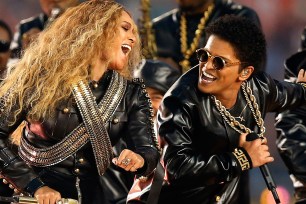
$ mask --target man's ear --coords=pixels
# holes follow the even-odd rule
[[[254,67],[252,66],[247,66],[249,67],[245,67],[240,73],[239,79],[242,81],[244,81],[248,79],[250,77],[254,70]]]

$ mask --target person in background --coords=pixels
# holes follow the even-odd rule
[[[173,68],[167,64],[158,60],[147,59],[143,59],[139,67],[134,70],[133,77],[142,80],[146,88],[146,90],[152,102],[153,118],[155,124],[156,114],[160,103],[163,97],[166,92],[171,86],[179,77],[180,73],[177,69]],[[109,187],[105,189],[106,194],[108,194],[109,203],[114,204],[125,204],[127,196],[132,185],[134,181],[134,175],[127,172],[120,168],[116,168],[115,166],[111,166],[105,173],[101,178],[102,184]],[[113,148],[115,152],[120,152],[127,147],[123,140],[119,140]],[[162,146],[162,144],[159,145]]]
[[[57,18],[61,14],[68,8],[77,5],[82,1],[78,0],[39,0],[42,11],[39,15],[28,18],[20,21],[20,22],[17,26],[12,43],[11,42],[12,57],[13,59],[20,58],[23,50],[29,46],[30,42],[34,39],[36,39],[38,34]]]
[[[266,59],[266,42],[262,30],[251,20],[241,16],[228,15],[221,17],[205,28],[208,39],[206,45],[196,51],[199,65],[185,73],[168,91],[164,97],[158,112],[159,136],[165,140],[167,147],[163,159],[166,168],[169,185],[163,185],[158,204],[175,203],[183,204],[187,203],[200,204],[222,203],[233,204],[250,204],[250,196],[248,178],[248,170],[274,161],[274,159],[270,153],[265,134],[264,118],[267,112],[274,112],[292,108],[306,104],[306,88],[300,83],[280,82],[271,78],[268,74],[260,71],[261,65]],[[297,82],[306,82],[305,70],[301,70]],[[258,139],[250,138],[255,135]]]
[[[231,14],[239,16],[243,16],[252,20],[256,25],[260,27],[260,21],[256,12],[252,9],[229,0],[176,0],[178,8],[163,14],[153,19],[152,24],[153,22],[152,28],[155,35],[155,41],[157,49],[157,58],[177,68],[183,73],[184,73],[192,67],[198,64],[195,53],[196,49],[205,46],[205,35],[204,28],[220,17],[227,14]],[[264,68],[263,64],[262,70]]]
[[[9,61],[10,55],[11,55],[10,46],[13,36],[12,32],[7,23],[2,20],[0,20],[0,78],[1,80],[5,78],[7,74],[7,65]]]
[[[12,37],[13,35],[11,30],[6,22],[2,20],[0,20],[0,81],[1,81],[6,78],[8,70],[7,69],[7,65],[9,61],[10,55],[10,44],[12,40]],[[1,182],[0,183],[0,196],[10,196],[14,193],[13,189],[9,188],[9,186]],[[5,203],[0,201],[0,204]],[[9,141],[8,139],[7,143]]]
[[[139,80],[130,80],[133,68],[139,64],[141,56],[140,43],[137,27],[128,12],[119,4],[113,1],[86,1],[77,6],[68,8],[65,12],[32,42],[7,78],[0,86],[0,161],[0,168],[1,174],[15,189],[24,194],[34,196],[39,203],[45,203],[54,204],[62,198],[71,198],[87,204],[107,203],[107,199],[104,193],[108,186],[102,186],[99,179],[109,167],[111,163],[133,174],[141,176],[149,175],[155,168],[159,159],[159,152],[157,144],[157,138],[153,130],[150,101],[142,84]],[[17,154],[10,150],[4,141],[19,125],[23,121],[27,121],[22,133]],[[127,148],[117,154],[114,153],[112,148],[121,138],[126,142]]]
[[[295,203],[298,204],[306,204],[306,105],[298,108],[284,111],[276,115],[276,121],[275,125],[277,134],[277,138],[276,142],[279,153],[289,171],[290,177],[293,183]],[[306,27],[305,27],[302,34],[301,39],[301,46],[299,51],[288,58],[285,62],[285,81],[296,82],[298,78],[299,70],[306,70]]]
[[[143,79],[147,91],[152,102],[153,109],[154,113],[154,117],[156,117],[158,109],[164,95],[172,85],[180,76],[180,72],[176,69],[166,63],[163,62],[159,60],[149,59],[147,59],[142,61],[142,63],[138,69],[135,69],[134,73],[134,77],[137,78]]]

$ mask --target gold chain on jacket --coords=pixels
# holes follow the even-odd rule
[[[201,18],[196,31],[195,32],[195,36],[192,41],[189,48],[187,48],[188,41],[187,38],[187,22],[185,14],[181,14],[180,27],[180,34],[181,50],[182,55],[183,53],[184,60],[180,61],[179,63],[182,68],[183,73],[184,73],[190,69],[190,62],[189,60],[192,55],[195,51],[198,46],[201,36],[205,27],[205,25],[214,7],[214,6],[213,2],[204,13],[203,17]]]
[[[151,6],[150,4],[150,0],[141,0],[141,4],[142,18],[140,19],[139,32],[141,37],[143,48],[143,54],[146,59],[156,59],[157,57],[157,49],[154,32],[152,28],[151,16],[150,11]]]
[[[264,122],[261,116],[261,112],[259,111],[259,107],[253,94],[251,89],[246,82],[242,82],[242,89],[248,105],[249,106],[257,124],[260,130],[259,136],[262,137],[265,132]],[[236,131],[241,134],[244,133],[251,133],[252,131],[247,127],[236,120],[226,109],[216,97],[212,95],[212,99],[213,99],[215,104],[223,119]]]
[[[96,149],[96,145],[101,145],[101,143],[108,142],[103,139],[101,141],[91,140],[91,130],[88,131],[84,123],[82,123],[77,127],[62,140],[54,145],[49,147],[43,148],[37,148],[33,146],[29,143],[25,137],[21,137],[21,143],[19,147],[19,154],[22,159],[28,163],[35,166],[50,166],[58,163],[64,160],[70,156],[75,153],[89,141],[93,144],[94,151],[99,151],[100,148]],[[97,105],[101,114],[102,112],[102,122],[104,123],[109,120],[115,111],[123,96],[125,92],[127,84],[126,80],[116,72],[113,72],[112,78],[109,87],[106,92],[99,104]],[[103,160],[107,158],[100,152],[96,152],[95,157],[97,160],[97,156],[101,156]],[[92,119],[88,118],[87,119],[88,113],[83,120],[88,120],[89,122],[96,122],[94,121],[90,121]],[[98,167],[99,174],[103,173],[103,169]],[[97,166],[101,164],[100,160],[97,162]],[[99,140],[100,138],[96,138]]]

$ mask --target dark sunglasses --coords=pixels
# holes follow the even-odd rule
[[[197,51],[196,49],[197,58],[200,62],[207,63],[209,59],[212,59],[212,64],[213,68],[217,70],[221,70],[225,67],[236,65],[243,64],[243,62],[226,62],[222,57],[218,56],[214,56],[210,54],[207,50],[203,49],[198,49]]]
[[[10,46],[10,42],[5,41],[1,40],[0,41],[0,52],[7,52],[9,50]]]

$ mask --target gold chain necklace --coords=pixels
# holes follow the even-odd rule
[[[191,56],[195,51],[198,45],[206,23],[214,7],[214,6],[213,2],[204,13],[203,17],[201,18],[196,31],[195,32],[195,37],[194,37],[190,46],[188,50],[187,47],[187,42],[188,44],[187,37],[187,22],[185,14],[181,14],[180,27],[180,34],[181,50],[182,55],[183,53],[184,60],[180,61],[179,63],[182,68],[183,73],[184,73],[189,70],[190,66],[190,62],[189,60]]]
[[[259,136],[262,137],[265,132],[264,122],[261,116],[258,105],[256,101],[256,99],[252,92],[252,91],[248,85],[244,81],[242,84],[242,89],[248,105],[249,106],[257,124],[260,130]],[[223,119],[236,131],[241,134],[244,133],[249,133],[253,132],[247,127],[236,120],[226,109],[216,97],[212,95],[212,99],[213,99],[215,104]]]

